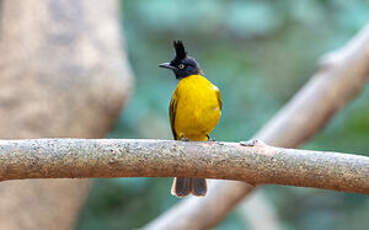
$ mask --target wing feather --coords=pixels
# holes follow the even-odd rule
[[[218,104],[220,108],[221,111],[222,109],[223,104],[220,91],[218,87],[214,86],[213,86],[216,93],[217,101],[218,99]]]
[[[175,120],[177,108],[177,96],[176,91],[175,91],[171,99],[169,107],[169,112],[170,124],[173,136],[174,139],[177,140],[177,135],[175,129]]]

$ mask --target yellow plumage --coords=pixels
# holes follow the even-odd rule
[[[218,122],[221,115],[222,105],[222,101],[219,89],[204,77],[201,74],[203,73],[199,65],[195,59],[187,55],[182,41],[172,41],[176,52],[175,58],[170,62],[160,64],[159,67],[172,70],[176,78],[180,80],[173,94],[169,107],[170,119],[170,123],[173,135],[175,140],[208,141],[210,133],[214,128]],[[176,177],[173,182],[171,193],[178,197],[183,197],[192,194],[196,196],[205,196],[207,192],[207,184],[205,178],[198,178]]]
[[[169,109],[170,113],[170,122],[173,134],[176,140],[180,140],[182,138],[188,139],[192,141],[207,141],[209,133],[212,131],[218,122],[221,115],[222,101],[219,89],[204,77],[200,75],[190,75],[180,80],[174,92],[171,100]]]

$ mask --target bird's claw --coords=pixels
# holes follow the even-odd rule
[[[207,136],[209,142],[215,142],[216,141],[215,138],[211,138],[208,134]]]

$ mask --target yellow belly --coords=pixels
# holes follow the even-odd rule
[[[221,110],[218,98],[217,97],[217,87],[213,85],[205,78],[199,75],[192,75],[181,79],[174,93],[177,98],[176,114],[174,124],[174,128],[179,138],[183,137],[193,141],[204,141],[209,140],[207,136],[214,128],[218,122],[221,115]]]

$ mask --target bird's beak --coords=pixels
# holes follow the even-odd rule
[[[160,67],[168,69],[175,70],[176,70],[176,67],[170,65],[170,63],[163,63],[158,66]]]

